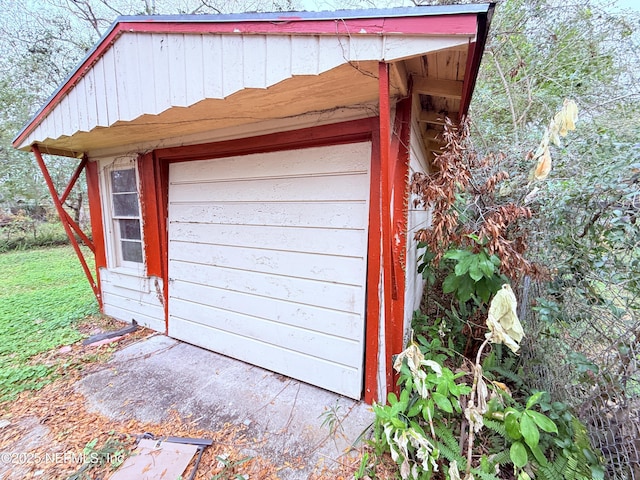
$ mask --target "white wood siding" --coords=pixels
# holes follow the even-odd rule
[[[422,275],[417,272],[417,242],[414,235],[418,230],[428,227],[431,222],[431,212],[419,206],[415,208],[413,201],[416,195],[410,194],[408,201],[408,215],[406,256],[405,310],[404,314],[405,340],[408,338],[413,312],[419,309],[422,298],[424,286]],[[415,121],[412,123],[409,174],[409,182],[415,172],[425,172],[428,168],[421,142],[420,128]]]
[[[107,127],[121,121],[131,121],[145,114],[156,115],[172,107],[187,107],[207,98],[220,100],[244,89],[266,89],[295,75],[319,75],[345,63],[363,61],[392,61],[467,43],[469,39],[464,36],[399,36],[355,35],[351,36],[311,35],[171,34],[124,32],[77,82],[48,115],[23,141],[20,147],[43,141],[72,135],[79,131],[90,131],[98,126]]]
[[[130,322],[134,318],[139,324],[160,332],[165,332],[164,309],[162,302],[162,279],[154,277],[143,277],[128,273],[109,270],[103,268],[99,271],[103,300],[103,313],[125,322]]]
[[[169,335],[354,398],[360,398],[363,374],[365,287],[367,256],[367,227],[371,144],[363,143],[171,164],[169,176]]]

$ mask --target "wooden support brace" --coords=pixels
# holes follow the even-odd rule
[[[64,192],[60,197],[60,203],[64,204],[76,183],[80,175],[84,169],[88,161],[88,156],[83,156],[81,163],[77,167],[68,184]]]
[[[48,170],[41,153],[37,145],[33,145],[32,150],[42,173],[65,231],[76,254],[93,291],[100,306],[102,308],[101,294],[97,284],[94,279],[78,243],[73,233],[74,227],[71,226],[72,224],[79,229],[64,209],[63,205]],[[80,173],[76,168],[76,174],[71,179],[74,184]],[[67,190],[71,191],[72,185],[71,188],[67,187]]]

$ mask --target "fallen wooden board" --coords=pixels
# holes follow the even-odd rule
[[[157,441],[143,438],[134,452],[118,469],[110,478],[110,480],[176,480],[182,475],[194,456],[198,448],[196,445]]]

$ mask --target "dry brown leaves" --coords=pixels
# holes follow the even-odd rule
[[[503,203],[494,195],[498,185],[509,178],[509,173],[495,169],[504,155],[479,157],[469,142],[469,124],[465,119],[458,127],[449,121],[445,125],[444,137],[446,144],[443,153],[435,157],[430,173],[416,172],[412,178],[411,189],[416,196],[414,207],[419,205],[432,210],[431,227],[416,232],[416,239],[426,244],[429,251],[434,254],[433,264],[437,265],[445,251],[452,247],[478,249],[483,244],[491,254],[496,254],[501,260],[501,272],[514,280],[526,275],[541,276],[540,267],[528,261],[525,256],[527,231],[522,227],[522,220],[530,219],[532,215],[530,208],[512,203]],[[462,197],[467,205],[461,205]],[[480,239],[478,244],[474,237]]]
[[[95,347],[83,346],[80,341],[68,347],[47,352],[33,359],[34,363],[58,365],[57,380],[38,391],[24,392],[14,401],[0,406],[0,418],[6,425],[0,427],[0,456],[13,453],[14,457],[2,457],[0,463],[0,478],[52,480],[64,479],[78,471],[81,466],[83,449],[90,441],[97,440],[95,448],[98,449],[109,441],[118,440],[127,451],[134,450],[138,436],[148,432],[157,438],[169,436],[212,439],[213,445],[205,449],[195,478],[201,480],[208,479],[225,468],[217,457],[221,456],[232,464],[247,457],[242,451],[259,449],[255,439],[245,436],[246,426],[229,424],[216,431],[202,429],[188,418],[182,418],[174,411],[162,425],[131,420],[115,421],[87,409],[85,397],[75,389],[75,383],[85,374],[103,367],[114,351],[154,334],[148,329],[140,328],[135,332],[127,335],[112,343]],[[305,467],[305,459],[298,458],[276,465],[269,458],[253,457],[235,470],[225,469],[231,479],[235,473],[247,475],[252,479],[277,479],[282,468],[301,469]],[[331,479],[351,479],[360,465],[361,451],[356,451],[350,456],[345,456],[338,465],[332,464],[318,469],[309,478],[314,480]],[[103,316],[90,317],[78,329],[88,335],[122,328],[123,324]],[[89,471],[90,479],[106,479],[111,471],[110,464]],[[387,476],[383,465],[379,479],[394,478],[391,467]],[[191,472],[192,463],[186,473]]]
[[[0,478],[23,479],[37,478],[43,480],[64,479],[78,470],[81,465],[83,449],[92,440],[97,439],[96,450],[110,439],[117,439],[128,449],[134,449],[137,436],[148,432],[157,437],[169,436],[213,439],[213,445],[206,448],[201,460],[196,479],[209,479],[224,467],[215,456],[225,456],[231,463],[246,457],[241,450],[255,447],[255,442],[244,435],[244,426],[228,424],[218,431],[203,430],[188,419],[172,414],[169,420],[159,424],[146,423],[135,420],[113,421],[97,413],[87,410],[84,396],[75,389],[74,385],[85,372],[100,368],[114,350],[133,343],[151,334],[150,330],[141,328],[111,344],[94,347],[83,346],[80,341],[68,348],[54,350],[38,356],[33,362],[59,365],[57,380],[38,391],[22,393],[12,402],[0,406],[0,419],[10,423],[0,429],[0,452],[4,455],[0,464]],[[250,478],[269,479],[278,479],[278,469],[269,459],[253,458],[241,466],[242,471],[237,473],[248,474]],[[79,328],[87,333],[121,328],[122,324],[116,322],[109,328],[108,317],[94,317]],[[104,478],[110,472],[110,464],[100,469],[91,469],[90,478]]]

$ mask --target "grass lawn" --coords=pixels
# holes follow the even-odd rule
[[[40,388],[52,380],[55,365],[43,365],[30,361],[34,356],[58,347],[76,342],[83,336],[73,327],[77,320],[98,312],[97,303],[73,249],[68,246],[0,254],[0,403],[10,399],[23,390]]]

